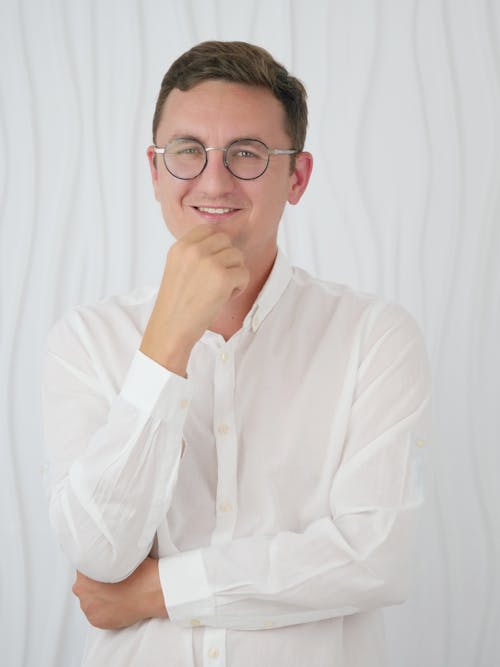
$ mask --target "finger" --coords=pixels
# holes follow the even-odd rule
[[[237,248],[232,246],[225,248],[223,248],[215,254],[215,259],[221,263],[225,268],[229,268],[238,267],[244,266],[244,256],[242,252]]]
[[[249,280],[249,273],[247,268],[243,266],[238,266],[229,268],[228,271],[231,277],[232,287],[232,293],[236,290],[240,291],[236,293],[241,293],[247,287]]]
[[[214,254],[226,248],[232,248],[232,243],[230,237],[222,232],[214,231],[213,233],[207,236],[201,241],[199,242],[200,248],[203,254]]]
[[[168,254],[182,259],[183,258],[189,257],[193,260],[197,261],[205,257],[212,255],[225,248],[232,246],[231,239],[227,235],[217,231],[213,225],[211,231],[207,234],[199,234],[187,235],[178,240],[170,249]]]
[[[216,224],[208,223],[204,223],[195,227],[191,229],[177,240],[188,243],[195,243],[199,242],[217,232],[217,228]]]

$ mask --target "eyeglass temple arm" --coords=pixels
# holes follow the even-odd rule
[[[280,154],[286,155],[290,155],[298,153],[300,151],[293,149],[268,149],[270,154],[275,155],[282,155]]]

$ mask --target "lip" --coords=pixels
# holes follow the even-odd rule
[[[219,222],[233,218],[237,214],[243,209],[226,206],[218,206],[214,205],[206,206],[206,205],[202,208],[219,209],[226,209],[230,208],[231,210],[220,213],[205,211],[200,210],[200,207],[196,206],[190,206],[196,215],[202,219],[209,222]]]

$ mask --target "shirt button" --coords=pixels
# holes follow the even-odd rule
[[[421,438],[420,438],[416,440],[416,446],[421,448],[422,447],[425,445],[425,440]]]
[[[189,401],[186,399],[181,399],[180,401],[180,405],[181,409],[185,410],[187,408]]]
[[[214,659],[219,657],[219,651],[217,648],[213,647],[208,650],[208,657]]]
[[[218,430],[219,434],[224,435],[226,435],[229,431],[230,430],[228,425],[224,423],[223,423],[219,425]]]
[[[251,322],[253,330],[257,329],[260,323],[260,319],[258,315],[256,313],[252,318]]]
[[[226,352],[221,352],[220,357],[221,361],[225,363],[226,362],[229,360],[229,354]]]
[[[191,619],[191,626],[196,627],[201,625],[201,623],[199,619]]]
[[[269,629],[274,627],[275,625],[276,624],[272,621],[266,621],[264,624],[264,628],[268,628]]]
[[[219,510],[222,512],[228,512],[232,511],[232,504],[228,501],[222,501],[219,506]]]

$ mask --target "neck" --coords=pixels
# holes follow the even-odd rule
[[[259,262],[259,267],[254,267],[247,261],[247,267],[250,273],[250,277],[249,282],[245,290],[237,296],[230,298],[223,308],[212,322],[209,328],[210,330],[223,336],[226,341],[234,335],[241,327],[246,316],[254,304],[257,297],[265,283],[272,269],[276,256],[276,250],[271,258],[265,263]]]

